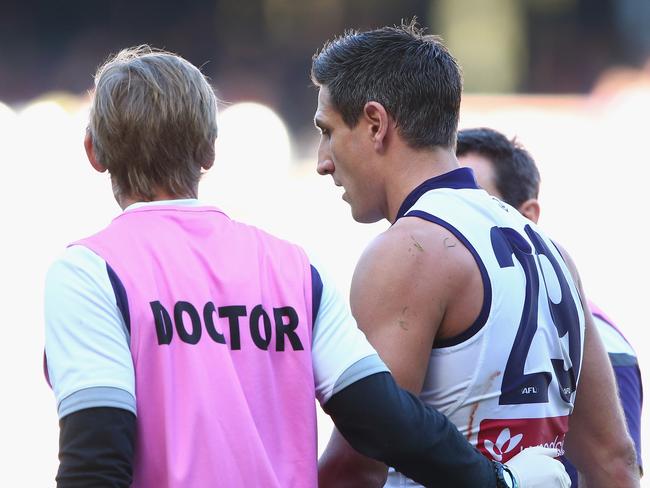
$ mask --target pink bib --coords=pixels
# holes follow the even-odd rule
[[[312,320],[312,298],[310,264],[302,249],[253,227],[233,221],[215,207],[145,206],[121,213],[104,231],[76,243],[95,251],[114,270],[127,295],[121,311],[128,318],[137,397],[137,432],[133,488],[245,487],[317,487],[317,454],[314,380],[311,354]]]

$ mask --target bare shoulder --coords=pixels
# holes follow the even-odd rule
[[[438,269],[455,264],[469,254],[462,243],[450,231],[439,225],[414,217],[404,217],[398,221],[391,227],[372,241],[365,251],[361,259],[370,263],[387,259],[402,258],[401,260],[391,263],[396,267],[413,270],[426,263],[436,264]]]
[[[353,277],[350,300],[353,314],[358,324],[390,369],[401,386],[415,393],[421,391],[433,342],[440,331],[448,335],[444,322],[460,296],[465,295],[473,273],[480,281],[480,274],[472,255],[454,235],[441,226],[413,217],[404,217],[370,244],[359,261]]]
[[[476,263],[468,249],[449,231],[443,227],[414,217],[406,217],[399,220],[386,231],[373,240],[364,252],[357,265],[352,282],[351,298],[354,313],[355,304],[366,303],[372,300],[371,295],[380,295],[384,303],[396,296],[404,297],[407,293],[410,301],[420,301],[420,309],[426,304],[432,304],[443,311],[450,296],[457,292],[472,273],[477,272]]]

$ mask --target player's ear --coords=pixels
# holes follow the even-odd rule
[[[368,125],[369,135],[376,149],[381,150],[386,143],[390,120],[389,116],[383,105],[375,101],[370,101],[365,104],[362,117]]]
[[[537,199],[532,198],[527,200],[520,205],[518,211],[530,220],[537,223],[539,219],[541,209],[539,203]]]
[[[97,160],[94,149],[93,141],[92,136],[89,130],[87,130],[84,140],[84,146],[86,153],[88,159],[92,167],[97,171],[101,173],[106,172],[107,168]]]

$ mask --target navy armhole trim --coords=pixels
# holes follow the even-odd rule
[[[451,224],[426,212],[419,210],[413,210],[408,212],[405,216],[410,217],[417,217],[439,225],[451,232],[454,236],[460,240],[463,244],[472,254],[479,268],[483,282],[484,294],[482,307],[478,317],[475,321],[467,330],[460,334],[451,338],[435,340],[433,344],[434,349],[453,346],[461,343],[469,339],[481,330],[486,323],[490,312],[492,297],[491,283],[486,268],[477,251],[462,233]]]
[[[436,176],[425,181],[416,187],[405,199],[399,209],[395,219],[395,222],[406,214],[411,207],[426,193],[432,190],[444,188],[453,189],[480,189],[472,169],[467,167],[460,167],[446,173]]]
[[[314,266],[310,265],[311,270],[312,288],[312,329],[314,328],[320,305],[322,297],[323,288],[323,284],[320,275]]]
[[[108,263],[106,265],[108,276],[114,292],[117,306],[121,313],[125,323],[128,332],[131,333],[129,308],[126,291],[121,281],[115,272]]]

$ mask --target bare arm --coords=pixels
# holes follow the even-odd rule
[[[334,487],[347,488],[382,487],[387,481],[387,469],[386,465],[360,454],[352,448],[335,427],[326,448],[318,462],[318,485],[322,488]]]
[[[639,486],[639,476],[634,445],[628,433],[620,403],[618,399],[613,371],[606,352],[586,304],[584,291],[575,265],[566,251],[560,250],[573,276],[585,307],[585,339],[582,365],[574,410],[570,418],[565,447],[567,456],[580,472],[581,487],[596,488],[616,487],[623,488]]]
[[[416,395],[421,391],[434,338],[444,313],[444,301],[448,290],[442,289],[447,270],[441,265],[435,265],[436,261],[444,261],[439,254],[450,251],[443,245],[436,246],[434,242],[448,237],[444,229],[437,228],[444,236],[423,237],[418,235],[412,219],[403,219],[400,223],[376,239],[368,248],[357,265],[353,279],[351,291],[351,301],[352,311],[359,325],[386,364],[401,387]],[[388,469],[384,464],[365,457],[353,450],[335,429],[326,450],[319,461],[319,487],[367,487],[384,486]]]

